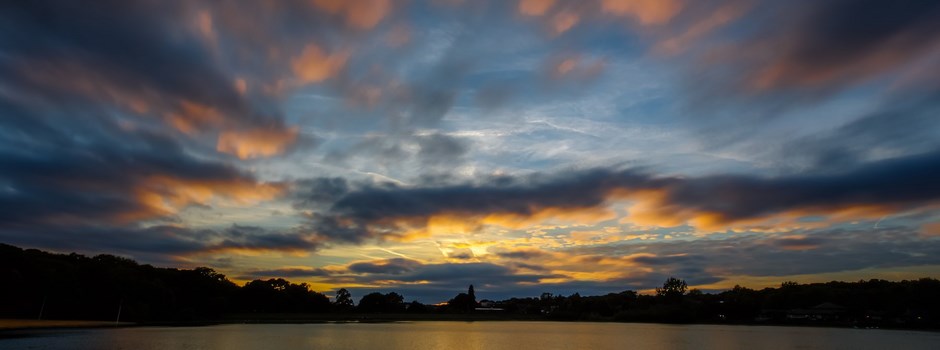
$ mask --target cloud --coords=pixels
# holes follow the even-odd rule
[[[0,204],[3,227],[27,226],[35,224],[54,223],[69,225],[108,223],[133,223],[138,221],[170,218],[181,210],[194,205],[208,206],[217,201],[247,204],[273,199],[285,190],[282,184],[260,182],[251,174],[220,162],[196,158],[186,152],[179,143],[163,135],[142,131],[120,133],[117,139],[95,138],[97,130],[106,125],[96,125],[90,128],[65,126],[65,131],[50,125],[36,124],[37,120],[24,121],[14,114],[0,123],[8,130],[17,130],[42,140],[46,144],[31,144],[28,148],[16,147],[16,141],[0,143],[0,168],[4,169],[0,177],[5,189],[0,194]],[[88,139],[75,137],[84,134]]]
[[[359,262],[348,265],[347,274],[340,271],[331,277],[327,277],[324,281],[336,285],[356,285],[362,287],[348,288],[351,292],[359,294],[367,293],[375,290],[404,292],[407,297],[418,298],[427,302],[445,301],[460,292],[466,291],[467,286],[472,284],[480,290],[511,290],[518,287],[536,284],[542,279],[553,277],[549,274],[535,274],[515,271],[508,267],[496,264],[475,262],[463,263],[427,263],[403,259],[384,260]],[[398,268],[397,265],[406,262],[407,268]]]
[[[520,0],[518,6],[518,11],[522,14],[530,16],[539,16],[543,15],[548,12],[554,4],[556,0]]]
[[[763,42],[765,52],[773,47],[774,54],[767,56],[768,60],[755,71],[750,82],[757,89],[783,88],[795,86],[843,85],[870,78],[878,74],[895,68],[935,48],[940,42],[933,33],[940,29],[940,5],[928,2],[898,3],[886,3],[875,1],[835,1],[815,4],[796,12],[795,20],[799,28],[790,32],[777,34],[772,40]]]
[[[212,231],[209,242],[200,252],[225,253],[230,252],[234,253],[277,252],[283,252],[305,254],[317,250],[325,243],[316,236],[295,229],[276,232],[261,227],[233,225],[223,231]]]
[[[358,29],[369,29],[375,27],[392,9],[393,5],[391,0],[366,0],[354,1],[332,0],[314,0],[313,2],[316,7],[331,14],[342,16],[350,27]]]
[[[235,155],[242,159],[247,159],[259,157],[267,157],[283,153],[297,140],[298,129],[294,127],[285,130],[279,129],[268,130],[258,129],[243,131],[224,131],[218,136],[217,147],[218,151]]]
[[[940,264],[935,245],[925,244],[915,230],[901,227],[877,228],[856,226],[823,230],[800,230],[778,235],[750,232],[714,236],[709,239],[684,239],[649,241],[625,241],[613,244],[568,247],[559,249],[518,249],[524,254],[512,254],[512,250],[482,257],[483,261],[472,263],[410,263],[407,270],[397,270],[392,274],[381,269],[350,274],[341,272],[323,280],[330,283],[362,286],[351,290],[358,294],[376,290],[395,291],[420,300],[433,302],[446,300],[465,290],[467,285],[474,284],[479,298],[497,299],[522,296],[537,296],[543,292],[568,294],[579,293],[592,295],[629,290],[649,291],[661,285],[667,277],[684,278],[692,287],[725,288],[742,283],[765,283],[778,284],[782,278],[804,278],[813,274],[831,274],[864,271],[871,277],[880,269],[888,271],[901,267],[934,266]],[[366,263],[379,266],[386,264],[385,259]],[[764,285],[746,284],[750,288]]]
[[[267,278],[284,278],[288,279],[293,278],[304,278],[330,276],[333,272],[321,268],[293,267],[285,267],[283,268],[260,270],[253,270],[245,272],[237,278],[244,280],[251,280]]]
[[[228,227],[215,229],[196,229],[167,225],[143,227],[135,226],[121,226],[101,224],[93,226],[42,224],[20,227],[8,227],[0,228],[0,240],[8,243],[29,247],[40,247],[61,252],[79,252],[92,253],[103,252],[124,255],[149,263],[176,264],[194,257],[219,254],[255,254],[265,252],[278,252],[294,254],[305,254],[319,249],[323,244],[314,238],[301,232],[283,231],[275,231],[254,226],[232,225]]]
[[[278,113],[269,111],[256,105],[264,97],[259,95],[246,96],[247,83],[229,76],[228,72],[222,71],[212,54],[197,37],[184,35],[173,38],[166,34],[177,29],[177,24],[167,18],[184,17],[187,9],[173,5],[155,8],[140,2],[123,2],[104,11],[92,6],[77,7],[64,4],[21,4],[5,10],[3,16],[8,28],[3,35],[4,62],[0,70],[7,86],[17,86],[13,98],[39,100],[63,110],[76,105],[112,106],[124,113],[164,121],[168,126],[193,137],[218,129],[233,129],[248,130],[259,128],[284,134],[289,133]],[[126,122],[139,122],[129,117]],[[229,151],[228,146],[219,151]]]
[[[786,276],[819,274],[882,268],[938,265],[939,261],[933,245],[925,244],[915,229],[900,227],[876,228],[855,226],[818,230],[798,230],[779,235],[756,233],[740,233],[707,239],[662,241],[658,242],[627,242],[605,246],[579,247],[564,250],[566,254],[613,256],[642,252],[641,256],[634,258],[634,262],[651,267],[663,273],[677,273],[679,269],[692,266],[701,268],[702,272],[696,275],[721,279],[730,278],[729,283],[737,283],[732,279],[744,276]],[[678,274],[683,277],[692,274]]]
[[[386,275],[398,275],[413,271],[423,264],[415,260],[400,258],[394,258],[385,260],[354,263],[348,266],[348,270],[355,273],[381,274]]]
[[[367,135],[346,149],[334,151],[326,155],[325,159],[332,162],[351,163],[358,160],[365,160],[384,169],[392,169],[396,170],[408,167],[419,167],[423,170],[440,168],[445,167],[451,170],[453,165],[461,163],[465,160],[465,156],[470,150],[470,145],[465,138],[456,137],[437,132],[425,133],[375,134]]]
[[[762,107],[766,114],[777,114],[783,109],[826,100],[825,98],[863,85],[894,80],[924,70],[936,70],[936,55],[940,42],[933,33],[940,29],[940,6],[931,2],[889,3],[874,1],[840,1],[825,2],[789,2],[782,4],[773,1],[743,2],[728,2],[718,5],[714,11],[700,11],[695,13],[682,34],[667,36],[656,45],[659,52],[674,53],[690,49],[694,69],[687,79],[701,104],[719,104],[723,106],[744,102],[754,102],[748,108]]]
[[[595,58],[591,60],[587,60],[577,55],[560,55],[550,59],[547,63],[546,71],[548,76],[553,79],[558,80],[588,81],[597,77],[604,72],[605,62],[603,58]]]
[[[837,222],[876,217],[936,205],[940,197],[931,175],[940,171],[940,153],[930,153],[871,162],[852,169],[828,173],[791,175],[771,178],[747,175],[717,175],[694,178],[652,176],[636,170],[595,169],[548,175],[540,174],[527,177],[492,177],[475,184],[458,184],[434,186],[365,185],[342,194],[327,209],[312,216],[312,231],[338,241],[357,242],[372,239],[406,239],[442,232],[474,232],[484,225],[518,228],[548,220],[569,220],[591,224],[613,219],[610,207],[615,202],[633,201],[625,221],[646,225],[676,226],[688,223],[705,230],[720,230],[728,227],[763,228],[773,224],[812,225],[798,220],[803,216],[821,215]]]
[[[292,61],[292,68],[299,79],[304,83],[319,82],[338,74],[339,70],[344,67],[349,57],[349,52],[340,52],[332,54],[325,54],[321,48],[314,44],[311,44],[306,46],[301,54]]]
[[[937,99],[940,95],[940,85],[924,91],[912,91],[906,90],[884,98],[875,109],[835,128],[820,131],[791,140],[781,145],[781,149],[775,157],[781,159],[780,164],[803,168],[850,167],[889,156],[924,153],[940,147],[940,121],[933,117],[940,112],[940,104]]]
[[[634,1],[602,0],[601,7],[603,12],[619,16],[627,16],[633,18],[643,25],[653,25],[666,23],[679,13],[683,6],[682,2],[678,0],[638,0]]]
[[[921,235],[925,237],[936,237],[940,236],[940,222],[933,222],[922,225],[921,230]]]
[[[417,155],[423,162],[431,164],[453,163],[468,152],[468,148],[466,144],[459,139],[439,133],[417,136],[417,142],[420,148]]]
[[[504,251],[499,251],[495,252],[496,255],[503,258],[512,259],[516,259],[527,260],[535,258],[543,257],[549,254],[541,250],[537,249],[533,249],[519,249]]]

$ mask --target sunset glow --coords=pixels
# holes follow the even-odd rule
[[[210,266],[238,283],[275,276],[306,283],[329,296],[342,287],[360,295],[371,290],[394,291],[429,304],[443,301],[472,284],[486,297],[537,296],[540,292],[599,294],[627,290],[650,291],[671,275],[681,277],[693,288],[718,291],[739,284],[757,288],[782,282],[940,277],[940,12],[937,2],[797,1],[725,0],[469,1],[317,0],[309,1],[143,1],[6,4],[0,16],[0,243],[66,253],[113,254],[160,266]]]

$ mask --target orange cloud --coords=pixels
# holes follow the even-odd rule
[[[221,152],[235,155],[242,159],[273,156],[284,152],[295,143],[298,132],[298,127],[293,127],[286,129],[255,129],[240,131],[224,131],[219,134],[216,149]]]
[[[168,175],[155,175],[144,179],[135,185],[132,191],[137,201],[142,205],[143,209],[119,214],[117,220],[123,222],[131,222],[152,219],[172,215],[191,205],[208,205],[213,200],[218,199],[241,205],[253,204],[259,202],[272,199],[282,194],[285,189],[282,184],[258,183],[248,179],[227,179],[203,180],[185,179]]]
[[[347,25],[356,29],[371,29],[381,22],[392,10],[391,0],[313,0],[315,6],[324,11],[333,15],[339,15],[344,17]]]
[[[548,74],[551,78],[558,79],[567,78],[576,79],[590,79],[599,75],[604,69],[606,64],[604,59],[600,58],[591,61],[583,60],[580,56],[574,55],[561,56],[550,58],[547,65]]]
[[[921,235],[925,237],[940,237],[940,221],[935,222],[924,224],[921,229]]]
[[[165,118],[169,124],[179,131],[188,134],[193,134],[207,126],[218,126],[224,123],[224,118],[220,112],[215,108],[190,101],[183,100],[179,104],[179,108],[175,111],[166,113]]]
[[[504,213],[485,213],[441,212],[429,216],[407,217],[388,217],[370,222],[363,222],[356,224],[371,232],[380,233],[384,239],[399,241],[410,241],[418,239],[443,235],[464,234],[472,234],[480,231],[486,226],[491,226],[510,229],[524,229],[543,224],[578,224],[589,225],[617,218],[617,212],[605,207],[567,208],[546,207],[528,214]],[[340,223],[345,226],[355,225],[350,219],[342,219]]]
[[[294,72],[301,81],[305,83],[319,82],[327,79],[335,75],[344,67],[349,56],[349,52],[343,51],[327,55],[319,46],[313,44],[308,44],[301,54],[292,61],[292,67]]]
[[[197,12],[194,24],[199,35],[212,47],[216,47],[218,42],[217,35],[214,29],[213,18],[212,14],[206,10]]]
[[[242,78],[237,78],[239,79],[236,79],[234,84],[236,89],[241,95],[245,95],[247,93],[248,89],[248,85],[246,80]]]
[[[630,207],[628,215],[620,220],[621,223],[666,227],[673,227],[687,224],[704,231],[746,230],[757,231],[784,231],[796,229],[822,227],[835,223],[862,220],[873,220],[905,210],[904,207],[893,205],[880,205],[853,203],[847,203],[842,205],[816,206],[808,206],[772,212],[761,215],[742,217],[734,217],[721,213],[670,203],[668,190],[642,190],[633,192],[627,191],[618,191],[617,198],[628,198],[635,203]],[[822,216],[825,220],[803,223],[800,219],[808,216]]]
[[[768,90],[777,88],[800,87],[819,87],[835,82],[858,80],[895,67],[909,58],[910,54],[903,49],[891,47],[891,45],[887,45],[883,50],[871,53],[867,56],[855,57],[855,59],[837,64],[820,64],[811,61],[794,59],[777,55],[767,55],[772,57],[767,65],[760,67],[750,76],[749,87],[759,90]],[[764,47],[763,50],[774,50],[766,52],[779,52],[779,48]]]
[[[574,69],[577,64],[577,59],[567,59],[562,61],[555,67],[554,72],[559,76],[566,75]]]
[[[551,23],[554,34],[560,34],[565,32],[577,25],[580,20],[580,16],[576,13],[572,11],[562,11],[554,16]]]
[[[697,40],[717,29],[741,17],[750,7],[750,3],[742,1],[740,2],[735,1],[724,5],[714,10],[711,14],[692,23],[682,34],[660,41],[656,46],[655,51],[669,55],[678,54]]]
[[[518,6],[518,10],[520,14],[531,16],[541,16],[545,14],[554,6],[555,0],[520,0]]]
[[[628,16],[637,20],[643,25],[655,25],[667,23],[684,7],[680,0],[602,0],[602,11],[617,16]]]

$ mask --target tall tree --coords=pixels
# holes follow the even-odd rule
[[[341,287],[336,293],[334,304],[339,310],[348,310],[352,308],[354,304],[351,294],[347,289]]]
[[[678,298],[682,296],[687,292],[688,286],[686,282],[677,278],[673,277],[669,277],[664,283],[661,288],[656,288],[656,293],[658,297],[663,297],[669,299],[674,299]]]

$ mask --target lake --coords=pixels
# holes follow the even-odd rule
[[[492,322],[433,322],[302,324],[244,324],[197,327],[150,327],[37,331],[30,337],[0,339],[0,349],[150,350],[165,349],[210,350],[273,349],[386,349],[397,350],[434,349],[510,349],[514,350],[571,349],[896,349],[940,349],[940,333],[911,331],[763,326],[683,325],[610,323],[523,322],[496,321]]]

